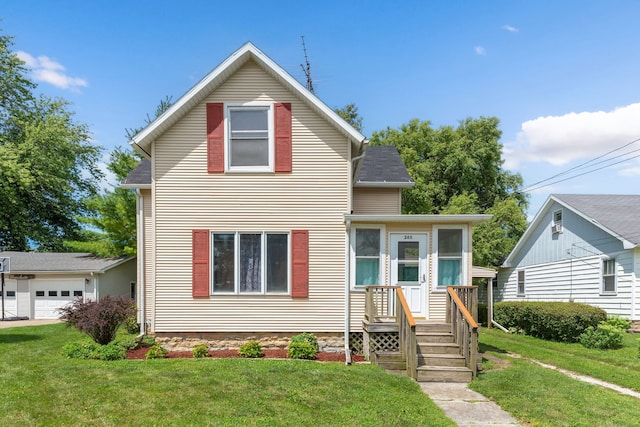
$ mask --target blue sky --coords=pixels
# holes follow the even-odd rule
[[[237,2],[205,1],[57,1],[3,0],[0,12],[2,33],[15,37],[13,49],[28,63],[39,91],[71,101],[78,120],[89,125],[94,141],[108,152],[116,146],[126,146],[125,129],[139,127],[165,96],[179,97],[247,40],[253,43],[300,81],[304,81],[301,35],[305,37],[316,93],[331,108],[355,102],[364,120],[364,134],[407,123],[412,118],[431,121],[433,126],[452,125],[467,117],[494,116],[500,118],[506,168],[523,176],[526,187],[588,162],[586,166],[546,182],[552,186],[532,186],[530,216],[534,215],[550,193],[637,194],[640,183],[639,141],[640,135],[640,32],[637,28],[640,1],[589,1],[405,1]],[[581,177],[555,182],[582,173]]]

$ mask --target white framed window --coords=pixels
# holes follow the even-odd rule
[[[434,275],[436,279],[434,286],[435,290],[443,290],[448,286],[460,286],[466,284],[466,273],[467,234],[463,227],[455,226],[440,226],[434,228],[434,244],[436,255],[434,258]]]
[[[616,264],[615,259],[607,259],[602,261],[602,294],[612,294],[616,293]]]
[[[246,104],[225,104],[225,113],[226,126],[225,139],[225,162],[227,171],[250,172],[272,172],[274,168],[273,104],[248,103]]]
[[[518,270],[517,273],[517,296],[525,296],[525,289],[526,279],[525,270]]]
[[[384,285],[384,227],[369,225],[365,226],[352,227],[351,232],[351,285],[352,289],[361,289],[365,286],[374,285]]]
[[[213,232],[211,237],[212,241],[212,292],[226,294],[287,294],[289,290],[290,255],[289,242],[289,233],[253,232]]]

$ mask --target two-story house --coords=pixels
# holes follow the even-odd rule
[[[250,42],[228,57],[130,142],[145,158],[124,182],[123,187],[138,190],[138,287],[139,317],[147,332],[168,340],[206,339],[240,343],[249,338],[272,343],[303,331],[315,333],[323,346],[348,350],[350,336],[361,335],[366,285],[400,285],[415,318],[444,319],[446,285],[471,285],[471,226],[490,218],[486,215],[401,215],[401,189],[413,184],[394,146],[367,147],[367,139]]]

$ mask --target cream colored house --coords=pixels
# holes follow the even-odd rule
[[[490,218],[486,215],[401,215],[401,189],[413,185],[395,147],[367,147],[367,139],[250,42],[227,58],[130,142],[146,158],[123,183],[123,187],[138,190],[138,287],[139,315],[146,332],[169,338],[263,339],[311,331],[330,347],[348,346],[343,337],[362,333],[365,285],[401,285],[415,318],[444,319],[446,285],[471,285],[471,226]]]

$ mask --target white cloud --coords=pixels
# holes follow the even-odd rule
[[[31,69],[34,80],[47,83],[62,89],[68,90],[78,91],[80,87],[88,87],[88,82],[84,79],[76,77],[72,77],[65,73],[66,69],[63,65],[43,55],[35,57],[24,51],[16,51],[18,58],[25,62],[25,65]]]
[[[476,46],[475,45],[474,50],[477,55],[485,55],[486,53],[486,49],[484,47],[480,46]]]
[[[552,116],[542,117],[524,122],[515,140],[504,144],[505,165],[508,169],[515,168],[521,163],[528,162],[545,162],[555,166],[565,165],[575,160],[593,158],[620,147],[640,137],[640,102],[608,111],[570,113],[560,116]],[[631,145],[627,151],[640,148],[640,142],[636,145]],[[635,174],[631,169],[623,170],[619,173]],[[624,154],[622,150],[611,155]]]
[[[501,27],[501,28],[509,32],[519,32],[519,29],[510,25],[506,24]]]

